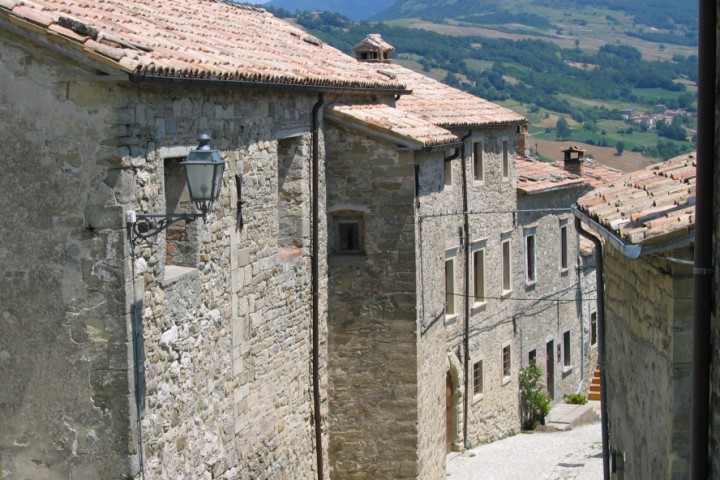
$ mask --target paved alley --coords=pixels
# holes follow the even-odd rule
[[[578,427],[568,431],[562,431],[523,433],[458,454],[448,455],[447,472],[447,480],[511,480],[522,479],[545,480],[603,480],[602,461],[601,425],[599,421],[594,423]]]

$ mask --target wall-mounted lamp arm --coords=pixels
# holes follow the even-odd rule
[[[153,238],[173,224],[178,222],[183,221],[187,224],[199,218],[206,219],[206,213],[189,213],[147,214],[137,214],[133,211],[128,211],[128,222],[133,232],[132,241],[134,246],[145,240]]]

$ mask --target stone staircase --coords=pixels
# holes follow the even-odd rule
[[[595,400],[599,401],[601,399],[600,378],[600,367],[598,363],[595,369],[591,383],[588,395],[588,400]]]

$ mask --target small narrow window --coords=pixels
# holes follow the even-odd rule
[[[445,263],[445,282],[446,304],[446,316],[454,315],[456,313],[455,304],[455,293],[454,264],[454,259],[448,259]]]
[[[359,215],[341,215],[333,216],[333,244],[332,253],[339,255],[361,255],[365,253],[364,246],[364,227],[363,216]]]
[[[475,142],[473,145],[473,173],[475,181],[484,181],[484,167],[483,142]]]
[[[502,287],[503,293],[508,293],[511,289],[511,271],[510,264],[511,260],[510,245],[510,240],[507,240],[502,243]]]
[[[511,349],[510,345],[508,345],[502,348],[502,374],[503,378],[510,377],[511,373]]]
[[[560,266],[561,270],[568,270],[568,236],[567,225],[561,225],[560,230]]]
[[[451,186],[452,184],[452,162],[450,161],[445,161],[444,164],[444,185],[447,186]]]
[[[528,353],[528,363],[531,364],[536,362],[537,354],[537,352],[535,348]]]
[[[529,234],[525,236],[526,256],[526,284],[532,284],[536,282],[536,259],[535,238],[535,234]]]
[[[597,324],[597,314],[598,313],[595,312],[591,313],[591,345],[596,345],[597,341],[597,336],[598,331]]]
[[[506,180],[509,176],[510,165],[509,154],[509,145],[507,140],[503,140],[502,145],[502,177]]]
[[[564,366],[567,367],[571,366],[571,344],[570,331],[566,331],[563,335],[563,356]]]
[[[481,303],[485,302],[485,249],[474,251],[473,256],[474,295],[474,303]]]
[[[483,361],[481,360],[473,363],[473,391],[474,395],[479,395],[483,393]]]

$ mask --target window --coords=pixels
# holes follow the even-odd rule
[[[451,186],[452,184],[452,162],[450,161],[445,161],[444,164],[444,185],[447,186]]]
[[[175,222],[165,230],[166,240],[166,255],[165,264],[186,267],[196,267],[197,257],[197,236],[198,222]],[[178,213],[190,213],[196,211],[190,199],[184,169],[180,162],[185,161],[186,157],[173,157],[165,157],[163,161],[164,171],[164,188],[166,211]]]
[[[597,326],[597,313],[592,311],[591,316],[591,345],[596,345],[597,341],[597,335],[598,331]]]
[[[526,232],[525,238],[526,262],[526,284],[532,284],[536,282],[536,259],[535,236],[534,231]]]
[[[502,375],[503,379],[510,377],[511,373],[511,349],[510,345],[508,345],[502,348]]]
[[[483,393],[483,361],[481,360],[473,363],[473,391],[474,395],[479,395]]]
[[[455,306],[455,299],[454,264],[454,259],[452,258],[445,261],[445,282],[446,304],[446,309],[445,313],[447,317],[456,313]]]
[[[567,224],[560,225],[560,267],[563,271],[568,269],[568,233]]]
[[[473,252],[473,277],[474,283],[473,282],[474,303],[481,303],[485,302],[485,249],[481,249]]]
[[[509,154],[509,145],[507,140],[503,140],[502,145],[502,175],[503,179],[507,179],[509,176],[510,165]]]
[[[333,236],[332,253],[339,255],[361,255],[365,253],[364,248],[364,224],[362,214],[349,213],[347,212],[339,215],[333,215]]]
[[[473,145],[473,173],[475,181],[484,181],[484,165],[483,146],[483,142],[475,142]]]
[[[502,243],[502,289],[503,293],[508,293],[511,289],[511,272],[510,263],[511,259],[510,254],[510,240],[507,240]]]
[[[536,362],[537,352],[535,348],[528,353],[528,363],[531,364],[534,362]]]
[[[571,352],[570,331],[566,331],[563,335],[563,363],[565,367],[571,366]]]

